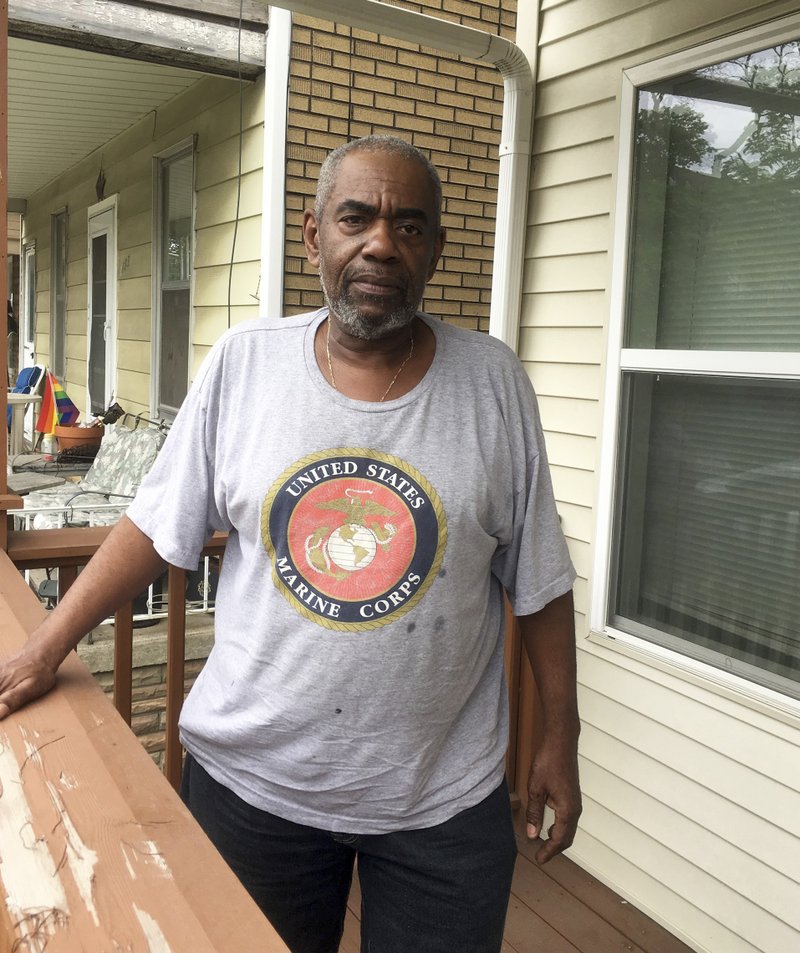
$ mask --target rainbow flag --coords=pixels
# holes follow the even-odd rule
[[[43,433],[53,433],[56,425],[68,425],[73,424],[78,420],[79,410],[72,402],[55,376],[48,371],[43,392],[42,405],[35,426],[36,431]]]
[[[55,400],[59,425],[71,425],[76,423],[79,417],[80,413],[78,409],[70,399],[57,379],[51,375],[53,384],[53,392]]]

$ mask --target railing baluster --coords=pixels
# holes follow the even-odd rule
[[[58,599],[60,600],[66,593],[74,582],[77,577],[79,567],[76,565],[61,565],[58,570]]]
[[[178,721],[184,698],[185,671],[185,646],[186,624],[185,603],[186,571],[170,565],[168,575],[168,596],[166,698],[165,759],[164,773],[176,791],[179,787],[182,768],[182,749],[179,738]]]
[[[133,629],[133,603],[129,602],[121,607],[115,614],[113,691],[114,695],[114,704],[123,719],[130,727],[132,716],[132,651]]]

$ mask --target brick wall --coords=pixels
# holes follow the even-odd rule
[[[290,85],[287,169],[287,262],[285,312],[294,313],[318,307],[322,301],[317,274],[305,260],[301,230],[303,209],[311,206],[320,165],[329,150],[362,135],[392,133],[407,139],[427,153],[440,171],[443,185],[443,221],[449,237],[442,260],[423,301],[423,309],[454,324],[487,331],[488,325],[503,89],[499,73],[495,68],[329,22],[298,16],[294,20]],[[395,4],[514,39],[517,0],[491,0],[482,4],[457,0],[429,0],[423,3],[404,2]]]

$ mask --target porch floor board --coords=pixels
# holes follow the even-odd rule
[[[520,809],[514,813],[519,850],[501,953],[692,953],[691,949],[646,915],[620,897],[566,857],[558,857],[542,868],[534,862],[534,846],[529,845],[524,835],[524,813]],[[338,953],[360,953],[360,893],[356,877],[351,892],[343,937]]]

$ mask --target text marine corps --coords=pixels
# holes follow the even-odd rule
[[[423,475],[407,462],[376,451],[347,448],[321,452],[298,461],[284,471],[269,491],[262,508],[262,534],[266,550],[272,559],[274,583],[296,610],[327,628],[352,630],[369,629],[395,619],[407,611],[424,595],[440,568],[446,541],[446,523],[438,495]]]

